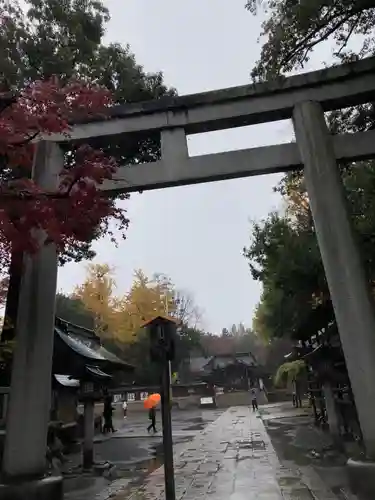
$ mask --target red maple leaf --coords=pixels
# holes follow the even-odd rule
[[[77,81],[63,85],[55,77],[47,81],[37,81],[25,89],[14,99],[8,100],[0,114],[0,274],[6,265],[11,245],[14,250],[33,252],[38,248],[35,229],[42,229],[46,234],[45,243],[55,242],[61,250],[73,241],[89,241],[95,231],[112,234],[110,230],[109,219],[114,218],[119,224],[121,229],[126,229],[128,222],[124,211],[116,207],[114,200],[106,197],[100,190],[100,186],[105,179],[111,179],[117,168],[117,162],[100,150],[95,150],[88,145],[72,146],[65,155],[65,165],[60,177],[61,181],[57,193],[46,193],[30,179],[35,143],[39,136],[57,133],[69,135],[71,119],[86,116],[105,115],[106,108],[112,105],[111,95],[105,88]]]

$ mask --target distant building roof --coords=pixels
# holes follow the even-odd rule
[[[206,368],[212,359],[212,357],[193,357],[191,358],[190,359],[190,371],[193,373],[201,373],[206,371]]]
[[[54,376],[58,383],[63,386],[66,387],[75,387],[73,388],[79,387],[80,383],[79,380],[69,377],[71,376],[65,375],[55,374]]]
[[[232,354],[222,354],[213,356],[213,363],[216,368],[223,367],[227,366],[231,364],[238,363],[243,364],[250,367],[254,367],[259,366],[254,356],[250,353],[234,353]]]
[[[192,373],[199,374],[208,373],[217,368],[223,368],[230,365],[235,364],[241,364],[245,365],[249,367],[257,367],[258,364],[254,356],[250,353],[227,353],[206,357],[199,356],[190,358],[190,370]]]
[[[170,316],[164,315],[159,315],[145,322],[141,325],[141,328],[143,328],[154,322],[160,321],[162,322],[169,323],[167,322],[173,323],[177,325],[180,322],[174,318]]]
[[[87,366],[86,364],[86,371],[91,375],[93,375],[99,378],[106,379],[112,378],[112,376],[104,372],[99,368],[95,366]]]
[[[100,343],[100,337],[92,330],[70,322],[63,319],[59,317],[55,317],[55,325],[60,328],[64,331],[68,331],[76,334],[80,337],[89,339]]]
[[[100,353],[99,354],[105,358],[106,360],[116,364],[131,367],[133,366],[121,359],[113,353],[101,345],[98,351]]]

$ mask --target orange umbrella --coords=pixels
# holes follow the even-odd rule
[[[155,407],[160,403],[161,399],[161,398],[160,394],[156,393],[152,394],[144,401],[144,407],[147,409],[151,409],[149,408]]]

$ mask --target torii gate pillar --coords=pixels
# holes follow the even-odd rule
[[[375,459],[375,318],[374,300],[371,294],[370,287],[364,271],[346,203],[345,193],[333,149],[331,137],[326,124],[322,107],[317,102],[306,102],[296,105],[293,115],[293,120],[297,142],[304,167],[305,180],[318,241],[334,309],[352,388],[367,455],[370,459]]]
[[[56,476],[46,477],[46,454],[47,434],[51,401],[51,380],[54,330],[55,300],[58,266],[57,250],[55,244],[43,245],[45,235],[39,231],[41,247],[35,255],[25,256],[16,328],[16,345],[12,369],[10,400],[7,413],[6,433],[2,467],[2,484],[0,484],[0,500],[45,500],[50,499],[59,500],[63,498],[62,478]],[[49,192],[55,192],[59,184],[59,175],[63,167],[63,153],[59,146],[51,142],[39,142],[34,160],[33,178],[39,187]]]

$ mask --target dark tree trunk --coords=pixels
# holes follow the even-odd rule
[[[9,268],[9,282],[6,303],[4,324],[3,327],[1,337],[2,342],[12,341],[15,337],[15,330],[17,318],[20,291],[21,285],[23,262],[23,253],[12,251],[11,258],[11,262]]]

